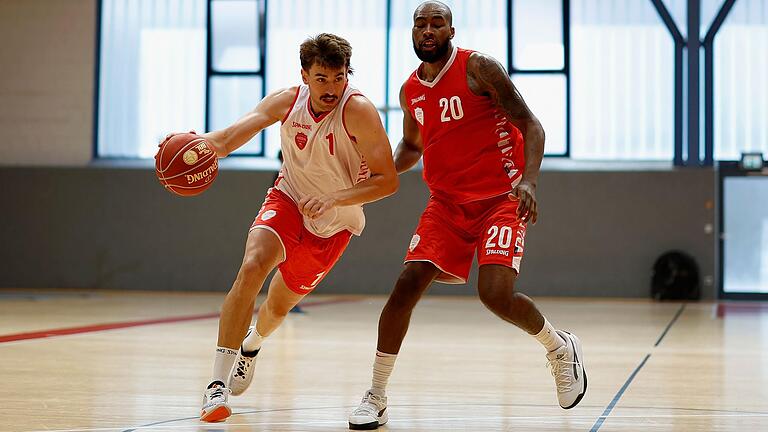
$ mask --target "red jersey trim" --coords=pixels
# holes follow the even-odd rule
[[[334,110],[328,111],[323,113],[316,117],[311,107],[311,96],[307,98],[306,108],[311,117],[315,123],[318,123],[324,119],[329,114]]]
[[[291,106],[281,121],[281,123],[284,123],[287,119],[292,111],[298,98],[300,91],[300,86],[298,86],[296,90],[296,94],[295,95],[292,103]]]
[[[342,108],[342,124],[346,134],[351,141],[355,142],[355,140],[350,134],[347,128],[345,118],[345,111],[346,105],[352,97],[357,96],[365,96],[361,93],[351,93],[345,102],[343,107]]]
[[[423,63],[417,69],[415,75],[419,82],[423,85],[427,87],[432,88],[438,84],[441,79],[448,71],[454,63],[457,56],[458,51],[458,47],[454,46],[450,57],[448,61],[441,70],[432,82],[422,80],[419,76],[419,71]]]

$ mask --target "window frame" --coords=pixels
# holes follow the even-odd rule
[[[205,121],[205,131],[211,131],[211,82],[213,77],[261,77],[261,84],[262,96],[266,96],[266,77],[267,37],[267,14],[268,0],[251,0],[257,4],[259,30],[258,34],[259,56],[259,69],[251,71],[236,71],[216,70],[213,66],[213,18],[212,14],[213,4],[216,0],[207,0],[206,25],[206,82]],[[261,133],[258,139],[260,146],[260,152],[245,152],[233,153],[229,156],[240,157],[265,157],[266,146],[265,134]]]
[[[514,56],[514,9],[513,4],[515,0],[507,0],[507,70],[510,77],[517,74],[522,75],[563,75],[565,79],[565,152],[561,154],[545,154],[544,157],[559,158],[570,158],[571,150],[571,130],[570,126],[571,114],[571,93],[570,64],[570,0],[562,0],[561,13],[560,19],[562,27],[563,49],[563,68],[557,69],[520,69],[515,67]]]
[[[647,0],[652,4],[673,38],[675,47],[674,96],[675,111],[674,118],[674,156],[671,162],[676,166],[710,166],[714,165],[714,105],[713,101],[714,85],[713,73],[714,49],[713,42],[730,11],[738,0],[724,0],[709,27],[702,38],[700,31],[696,32],[698,40],[694,41],[687,40],[683,37],[663,0]],[[562,0],[562,27],[564,65],[562,69],[545,69],[541,70],[519,69],[514,66],[513,0],[507,0],[507,67],[510,77],[515,74],[559,74],[565,76],[566,88],[565,136],[566,151],[562,154],[548,154],[544,157],[561,158],[570,158],[572,141],[571,134],[571,34],[571,0]],[[262,96],[266,96],[267,84],[268,19],[267,14],[270,0],[252,0],[257,3],[259,28],[258,36],[260,69],[251,71],[237,71],[215,70],[212,64],[212,2],[218,0],[206,0],[206,79],[204,117],[205,131],[210,130],[211,114],[211,81],[212,77],[257,76],[261,78]],[[684,118],[684,87],[689,86],[684,79],[683,54],[691,43],[703,48],[704,54],[698,66],[703,70],[703,94],[699,103],[703,105],[703,118],[696,121],[703,123],[702,130],[704,137],[699,136],[701,130],[690,131],[684,143],[684,127],[691,120]],[[99,120],[101,77],[103,14],[103,0],[96,0],[95,5],[95,51],[92,127],[92,156],[93,160],[113,158],[99,153]],[[378,109],[382,115],[385,128],[389,131],[389,112],[400,109],[389,96],[390,78],[389,64],[391,60],[392,0],[386,0],[386,26],[384,86],[384,105]],[[695,8],[697,0],[688,0],[686,18],[689,27],[699,21],[699,9],[691,10],[692,4]],[[262,133],[259,152],[237,153],[232,156],[248,156],[265,157],[266,139]],[[693,151],[693,157],[684,158],[684,150]],[[703,160],[698,160],[699,149],[703,147]],[[698,118],[699,112],[697,108],[694,113]]]

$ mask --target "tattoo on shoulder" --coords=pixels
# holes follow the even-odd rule
[[[467,78],[470,89],[473,93],[489,97],[495,104],[506,112],[511,119],[527,119],[533,116],[522,97],[512,82],[503,66],[492,57],[478,53],[473,53],[467,65]]]

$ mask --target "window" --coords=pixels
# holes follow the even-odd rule
[[[210,80],[210,96],[209,103],[210,107],[209,124],[211,130],[221,129],[228,126],[254,108],[262,98],[262,78],[257,76],[212,76]],[[239,149],[236,154],[261,154],[261,140],[259,134],[248,143]]]
[[[618,8],[600,0],[571,0],[571,158],[579,159],[672,160],[674,151],[674,46],[672,38],[659,18],[650,1],[631,1]]]
[[[562,0],[514,0],[512,13],[513,45],[513,63],[515,70],[560,70],[564,68],[564,50],[563,27]]]
[[[512,0],[510,37],[512,42],[510,65],[511,78],[531,110],[541,123],[546,135],[545,155],[565,156],[569,153],[567,135],[568,76],[566,65],[566,47],[563,20],[563,0]]]
[[[264,93],[263,60],[262,46],[264,42],[265,33],[262,24],[264,14],[265,0],[209,0],[209,22],[210,52],[208,68],[208,105],[207,130],[215,130],[228,126],[254,108],[262,98]],[[263,134],[259,134],[232,154],[237,155],[264,156]]]
[[[742,151],[758,151],[768,156],[768,83],[766,79],[768,73],[768,4],[761,0],[739,0],[735,4],[715,39],[714,48],[714,158],[720,160],[738,160]]]
[[[208,130],[225,127],[255,107],[267,93],[300,83],[299,46],[307,37],[330,31],[348,39],[353,47],[351,80],[379,109],[394,147],[402,136],[402,115],[399,105],[400,86],[419,64],[411,43],[412,15],[421,0],[101,0],[99,101],[97,116],[97,153],[103,157],[153,157],[157,144],[169,131]],[[672,160],[675,152],[675,42],[669,32],[675,33],[679,50],[681,42],[674,29],[668,31],[654,6],[665,5],[680,31],[686,33],[688,0],[635,1],[571,0],[453,0],[455,45],[491,55],[504,65],[530,107],[542,122],[547,136],[546,154],[582,160]],[[768,5],[764,0],[737,0],[715,40],[714,51],[714,120],[706,125],[703,113],[699,126],[708,133],[714,127],[714,159],[736,159],[741,151],[768,151],[768,81],[759,79],[768,75]],[[237,154],[276,157],[281,142],[277,124],[238,150]],[[701,0],[701,34],[708,28],[725,0]],[[682,64],[682,121],[677,130],[687,139],[686,57]],[[701,78],[701,100],[708,89]],[[689,148],[683,144],[683,158]]]
[[[511,77],[515,85],[525,100],[530,109],[539,120],[545,132],[545,155],[563,155],[567,153],[566,130],[566,78],[564,74],[516,74]]]
[[[158,143],[171,131],[204,130],[205,123],[206,35],[205,26],[206,0],[102,0],[100,51],[100,71],[97,139],[97,153],[104,157],[152,158],[155,154]]]
[[[260,32],[258,3],[254,0],[213,0],[211,4],[212,58],[212,68],[217,71],[248,72],[260,70],[260,47],[259,40]]]

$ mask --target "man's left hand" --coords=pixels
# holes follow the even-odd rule
[[[327,195],[316,197],[306,197],[300,200],[298,207],[301,213],[311,219],[316,219],[320,217],[329,210],[337,205],[336,199]]]
[[[529,222],[536,223],[538,214],[537,207],[537,203],[535,193],[535,185],[526,181],[521,181],[508,196],[510,200],[518,200],[517,215],[525,222]]]

